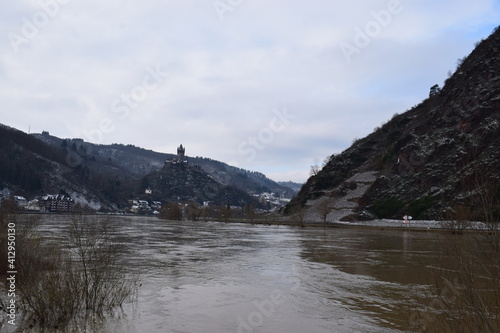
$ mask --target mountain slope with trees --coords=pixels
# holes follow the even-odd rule
[[[115,206],[112,199],[106,194],[105,177],[101,174],[91,174],[87,165],[81,163],[75,164],[72,155],[65,149],[61,147],[57,148],[48,145],[34,137],[16,129],[0,124],[0,189],[8,188],[14,194],[28,197],[27,198],[49,194],[70,194],[78,203],[96,208],[101,207],[111,208]]]
[[[224,184],[211,176],[198,166],[192,166],[186,163],[170,164],[165,165],[162,169],[153,172],[141,179],[139,186],[139,193],[144,193],[147,189],[152,193],[148,196],[153,200],[163,202],[195,202],[199,204],[208,203],[214,204],[218,206],[244,206],[251,204],[255,207],[260,206],[259,202],[252,197],[247,193],[232,186]]]
[[[152,172],[160,170],[163,167],[165,160],[171,160],[175,155],[171,154],[161,153],[141,148],[131,145],[116,144],[108,145],[99,145],[86,142],[80,139],[60,139],[45,132],[41,134],[33,134],[35,137],[56,148],[63,146],[71,148],[71,152],[74,156],[75,163],[92,159],[96,159],[112,165],[116,168],[115,172],[123,172],[133,178],[141,178]],[[286,186],[281,185],[268,178],[261,173],[247,170],[231,166],[225,163],[208,158],[190,156],[189,161],[190,165],[196,165],[200,167],[207,173],[215,179],[225,185],[233,186],[248,193],[252,193],[273,192],[280,196],[290,198],[297,192]]]
[[[0,190],[9,189],[12,194],[24,196],[29,199],[49,194],[62,194],[71,196],[78,204],[96,209],[112,210],[122,210],[129,206],[128,200],[144,196],[144,184],[150,181],[157,201],[191,201],[201,203],[207,201],[221,205],[242,205],[251,204],[256,207],[260,206],[251,195],[266,192],[272,192],[291,197],[293,191],[276,183],[259,173],[232,167],[224,163],[201,157],[189,158],[189,164],[180,169],[164,168],[165,161],[176,157],[171,154],[163,154],[129,145],[94,145],[79,139],[62,139],[52,136],[47,132],[30,135],[18,130],[4,125],[0,125]],[[161,181],[156,177],[164,177]]]

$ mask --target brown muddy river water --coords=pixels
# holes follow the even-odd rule
[[[131,272],[140,273],[140,285],[136,303],[128,302],[111,316],[84,325],[73,331],[100,332],[162,332],[195,333],[266,332],[272,333],[381,332],[405,332],[404,314],[411,311],[415,297],[425,290],[426,269],[435,259],[435,234],[425,232],[349,229],[296,228],[285,226],[272,226],[207,222],[167,221],[144,217],[115,216],[110,218],[118,239],[127,246],[123,258]],[[60,235],[69,219],[63,216],[43,216],[39,229],[40,235]]]

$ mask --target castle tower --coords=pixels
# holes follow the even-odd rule
[[[182,144],[177,148],[177,155],[172,158],[172,160],[166,160],[164,164],[164,167],[171,167],[173,164],[188,163],[188,160],[186,156],[185,155],[185,149]]]
[[[182,145],[182,143],[177,149],[177,160],[180,162],[184,160],[185,156],[185,149]]]

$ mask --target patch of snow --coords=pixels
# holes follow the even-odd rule
[[[70,193],[71,198],[74,200],[75,204],[79,204],[83,206],[87,206],[94,210],[100,210],[102,206],[99,202],[95,201],[92,199],[88,200],[87,198],[76,192],[71,192],[73,193]]]
[[[319,205],[327,201],[327,204],[331,209],[327,216],[327,222],[336,222],[354,213],[354,212],[358,207],[356,200],[362,197],[376,180],[377,178],[378,172],[374,171],[367,171],[369,172],[357,173],[348,179],[345,183],[350,183],[355,182],[357,186],[356,189],[348,191],[343,197],[330,197],[324,196],[315,200],[311,200],[306,203],[310,208],[304,219],[307,221],[321,222],[323,219],[319,211]],[[339,189],[342,185],[336,188]]]
[[[376,181],[378,173],[377,171],[367,171],[369,172],[358,173],[353,176],[347,180],[347,182],[366,183],[372,183]]]

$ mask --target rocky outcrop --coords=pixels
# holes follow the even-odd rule
[[[328,201],[331,209],[327,220],[379,218],[399,218],[407,213],[422,219],[439,219],[453,211],[458,206],[467,206],[476,218],[485,218],[485,214],[498,214],[500,198],[500,176],[498,168],[500,157],[500,29],[496,30],[490,37],[480,43],[476,48],[461,64],[441,89],[434,86],[428,99],[405,113],[395,116],[388,122],[366,137],[357,141],[341,154],[333,156],[319,173],[308,180],[299,193],[286,208],[284,212],[291,213],[301,208],[307,209],[306,218],[317,221],[322,202]],[[370,182],[360,182],[355,179],[370,174]],[[483,206],[487,196],[489,208]]]
[[[260,205],[256,200],[245,192],[233,187],[222,183],[208,174],[198,166],[192,166],[186,163],[166,163],[161,170],[155,171],[145,177],[140,181],[138,194],[144,193],[146,189],[152,193],[147,196],[153,200],[163,202],[196,202],[201,204],[205,202],[221,206],[244,206],[248,204],[253,204],[255,208]]]

